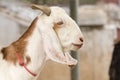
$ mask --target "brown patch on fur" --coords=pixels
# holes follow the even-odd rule
[[[53,28],[54,30],[58,29],[60,25],[64,24],[63,21],[60,21],[56,23],[55,22]]]
[[[58,24],[56,23],[54,23],[53,29],[56,30],[58,28]]]
[[[26,56],[27,65],[31,60],[29,56]]]
[[[37,20],[38,20],[38,16],[37,18],[35,18],[33,22],[31,24],[27,31],[16,41],[12,43],[12,44],[7,47],[2,48],[1,51],[3,55],[3,59],[7,60],[5,61],[13,62],[15,64],[17,62],[16,53],[19,54],[23,61],[24,58],[23,58],[25,54],[26,50],[27,42],[27,40],[29,37],[33,32],[35,28]],[[30,61],[30,57],[28,56],[26,56],[27,63],[31,62]]]

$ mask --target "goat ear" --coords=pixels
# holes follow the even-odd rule
[[[49,27],[46,29],[44,29],[46,30],[42,32],[43,43],[45,52],[47,54],[48,58],[56,62],[64,64],[72,65],[76,65],[77,61],[72,59],[68,54],[68,52],[65,52],[65,54],[62,48],[61,44],[57,35],[53,28]]]
[[[44,48],[45,52],[46,53],[48,58],[56,62],[65,64],[66,63],[66,59],[62,50],[62,48],[58,38],[54,30],[52,28],[50,29],[46,29],[48,30],[42,33],[43,43]]]

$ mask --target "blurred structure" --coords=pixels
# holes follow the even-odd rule
[[[80,18],[79,18],[81,23],[80,24],[81,28],[83,29],[83,33],[85,37],[85,42],[84,46],[80,51],[80,57],[81,75],[81,80],[108,80],[109,78],[108,74],[108,70],[110,62],[110,58],[113,46],[112,48],[112,42],[114,37],[113,32],[114,34],[114,29],[110,28],[111,25],[108,22],[108,18],[106,12],[101,7],[97,6],[90,5],[92,6],[81,6],[80,11]]]
[[[72,19],[76,21],[77,24],[78,22],[78,16],[79,4],[79,0],[70,0],[69,4],[70,2],[70,15],[72,18]],[[72,69],[71,70],[71,80],[80,80],[80,68],[79,63],[78,64]],[[77,62],[81,61],[80,60],[79,54],[74,51],[71,51],[71,53],[72,57],[73,57],[79,61]]]

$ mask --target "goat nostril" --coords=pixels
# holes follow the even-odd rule
[[[83,38],[79,38],[81,42],[83,42]]]

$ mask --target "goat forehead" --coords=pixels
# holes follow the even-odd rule
[[[77,29],[79,29],[78,26],[72,18],[68,15],[64,9],[56,6],[49,7],[51,8],[51,15],[50,15],[52,20],[54,21],[52,22],[58,22],[62,20],[64,24],[64,26],[68,26],[73,28],[77,27]]]
[[[75,24],[74,20],[71,18],[70,17],[65,11],[65,10],[59,7],[51,7],[51,16],[53,20],[53,21],[58,22],[62,20],[64,23],[68,23],[69,24],[71,23],[72,25]],[[70,26],[71,25],[69,25],[69,26]]]
[[[51,16],[56,18],[60,17],[58,18],[65,18],[63,17],[68,15],[67,14],[64,9],[63,9],[59,7],[51,7]]]
[[[51,7],[50,7],[53,12],[64,12],[65,14],[65,10],[62,8],[55,6]]]

